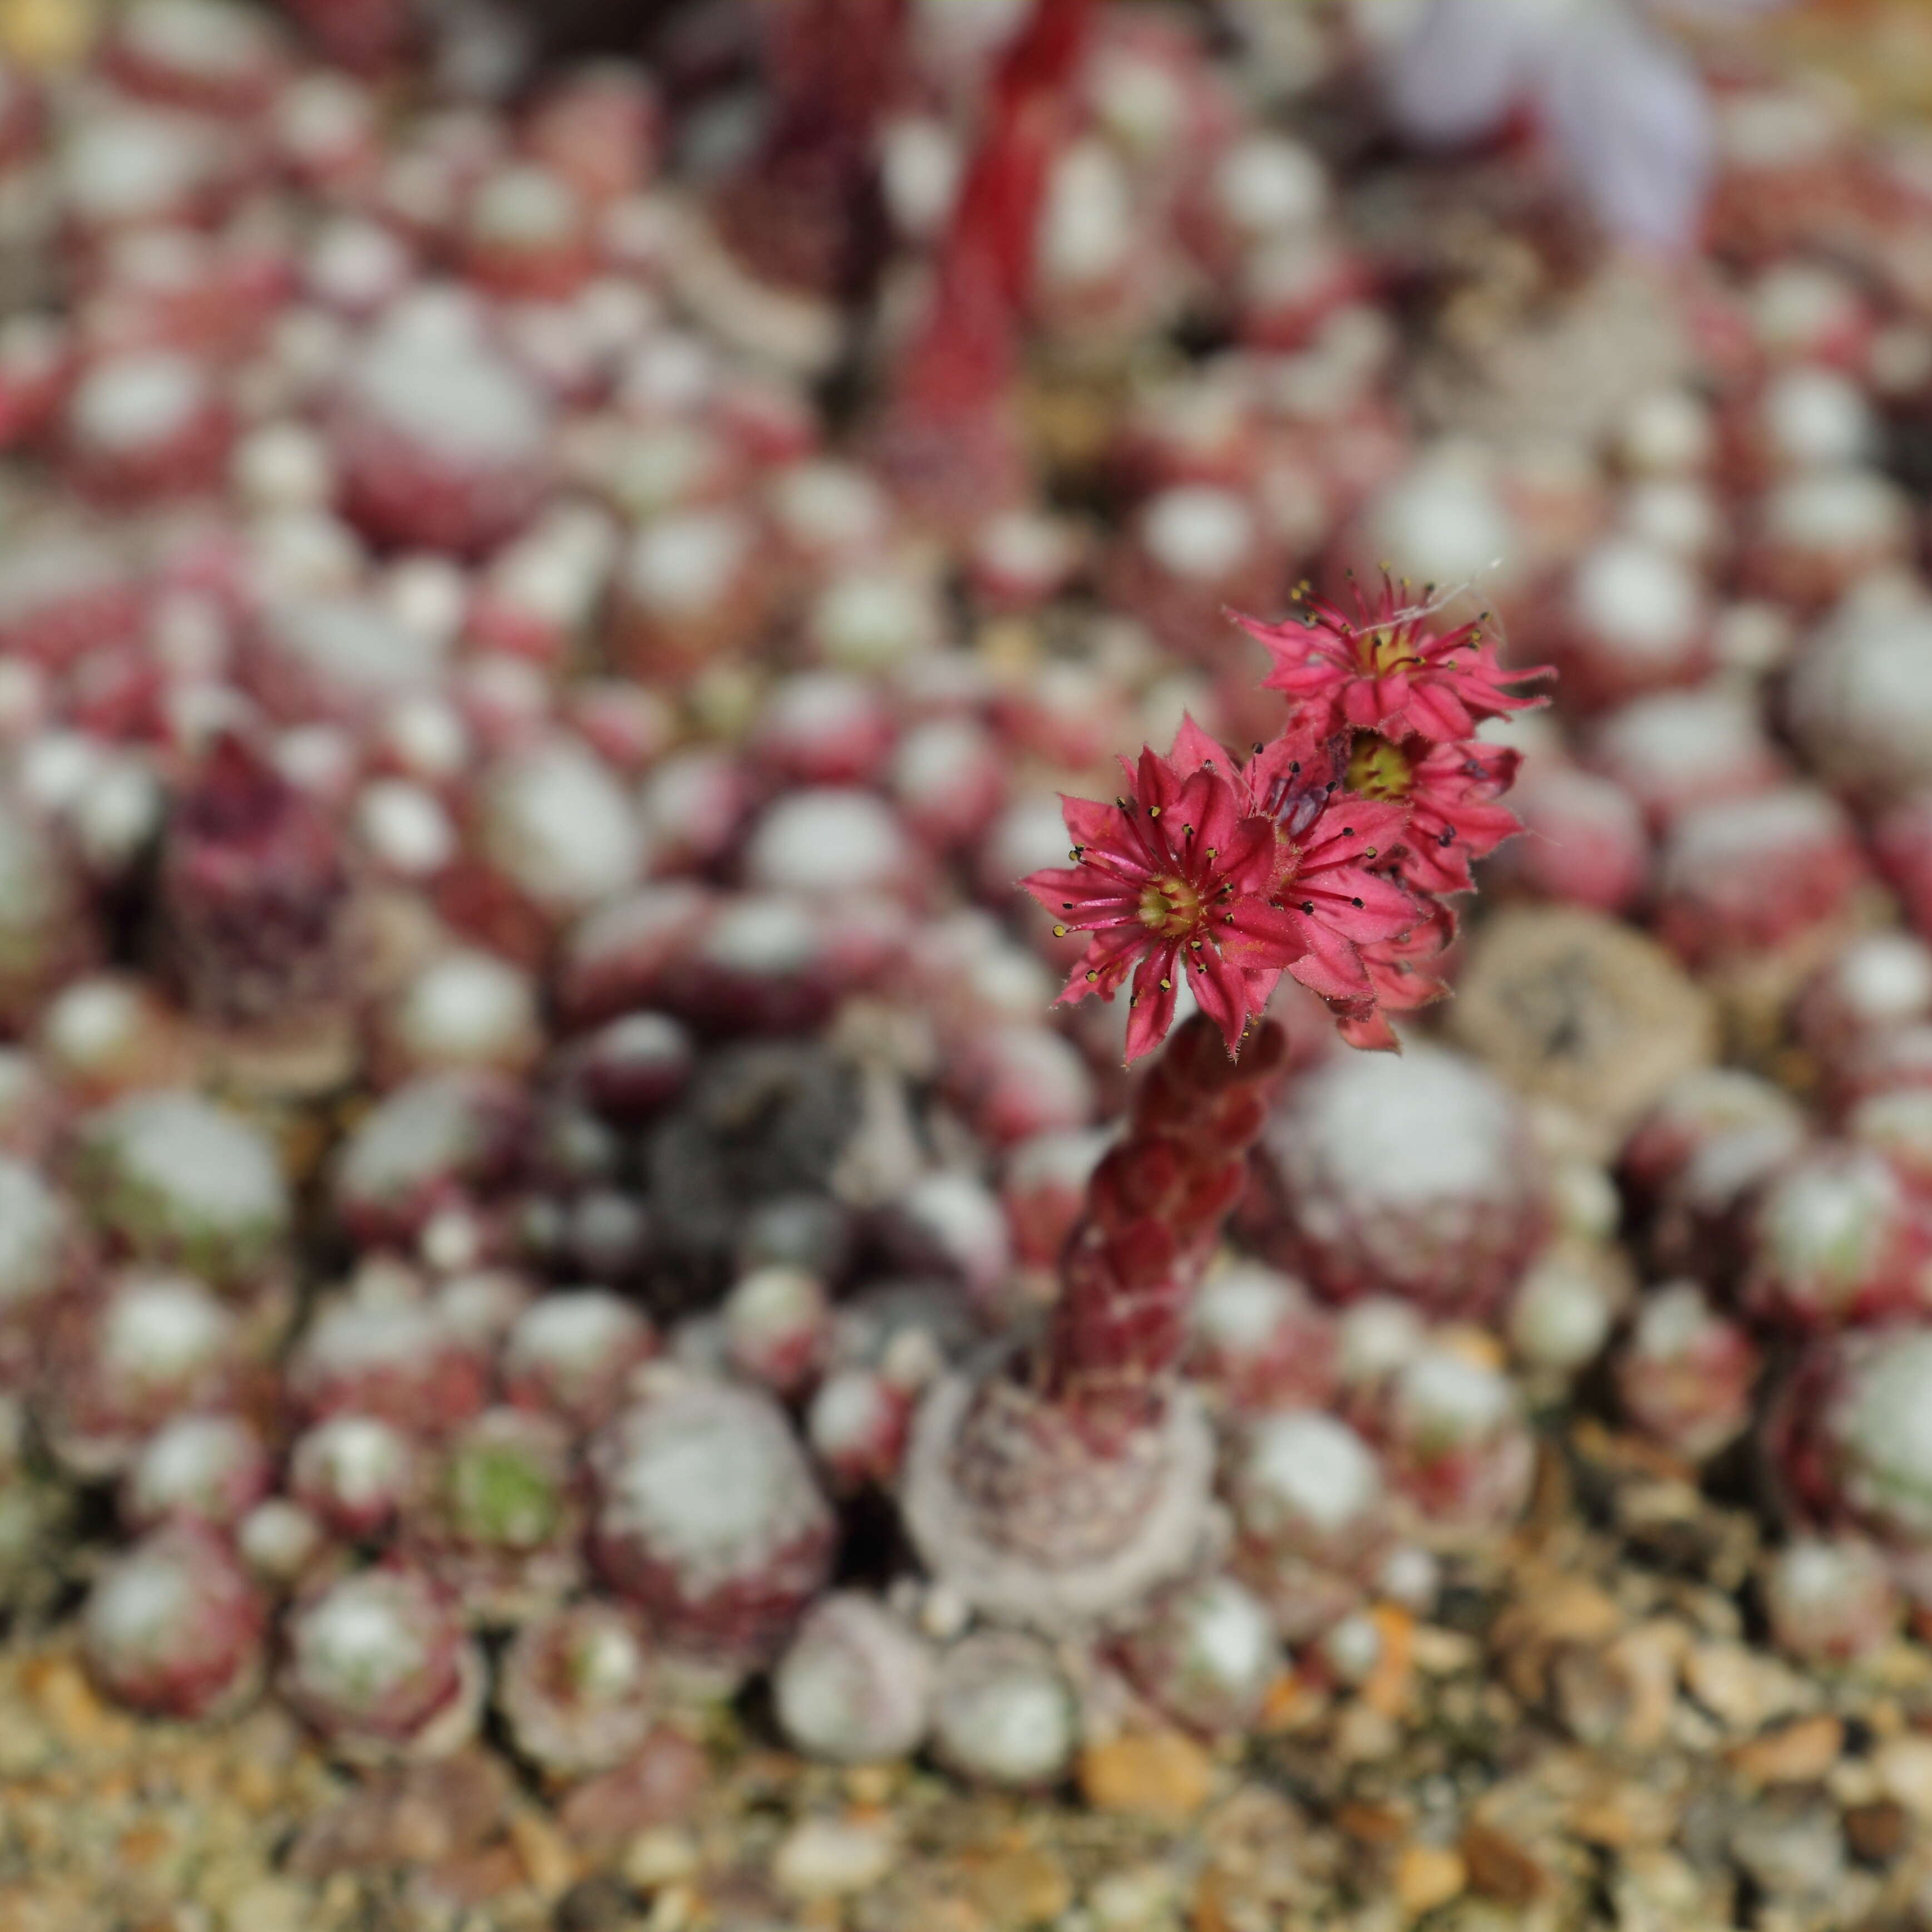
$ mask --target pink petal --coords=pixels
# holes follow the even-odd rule
[[[1373,987],[1355,946],[1343,936],[1312,918],[1301,920],[1306,939],[1306,950],[1286,969],[1294,976],[1324,998],[1358,1003],[1372,996]]]
[[[1336,866],[1306,876],[1289,890],[1305,892],[1307,902],[1316,907],[1316,916],[1336,928],[1352,943],[1360,944],[1395,938],[1411,928],[1419,918],[1419,909],[1412,897],[1384,874],[1370,872],[1359,866]]]
[[[1112,806],[1063,794],[1060,796],[1064,817],[1071,842],[1076,846],[1108,850],[1118,848],[1120,831],[1119,809]]]
[[[1138,903],[1138,892],[1123,889],[1120,881],[1082,868],[1078,871],[1048,868],[1021,880],[1021,886],[1060,923],[1074,929],[1112,925],[1133,918]]]
[[[1260,891],[1274,876],[1279,842],[1272,822],[1264,818],[1251,816],[1238,820],[1224,836],[1225,842],[1216,847],[1216,869],[1218,876],[1244,892]]]
[[[1178,995],[1174,983],[1174,948],[1171,944],[1150,952],[1142,961],[1134,977],[1134,1003],[1130,1010],[1126,1031],[1125,1060],[1130,1064],[1162,1042],[1172,1027]]]
[[[1408,806],[1400,802],[1370,800],[1353,793],[1337,795],[1302,840],[1304,868],[1324,864],[1355,862],[1394,844],[1400,837],[1409,815]]]
[[[1226,956],[1246,970],[1280,970],[1308,950],[1307,920],[1305,916],[1251,896],[1239,900],[1226,914],[1216,933]]]
[[[1198,965],[1190,980],[1198,1005],[1220,1030],[1231,1058],[1237,1052],[1246,1026],[1249,1013],[1247,984],[1243,974],[1226,963],[1210,944],[1191,956]]]
[[[1420,682],[1412,686],[1408,702],[1400,714],[1400,722],[1406,730],[1438,742],[1466,738],[1474,728],[1474,722],[1466,705],[1447,683],[1433,680]]]
[[[1173,766],[1184,776],[1191,776],[1208,764],[1224,776],[1232,774],[1238,767],[1226,751],[1187,713],[1184,713],[1169,756]]]
[[[1370,1008],[1365,1012],[1338,1015],[1339,1035],[1347,1045],[1363,1050],[1401,1052],[1401,1042],[1379,1008]]]

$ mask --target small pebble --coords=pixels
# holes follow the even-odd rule
[[[1206,1802],[1213,1786],[1213,1762],[1200,1745],[1176,1731],[1130,1733],[1089,1748],[1082,1756],[1080,1767],[1081,1787],[1088,1802],[1100,1810],[1156,1818],[1179,1819],[1192,1816]]]
[[[1057,1922],[1068,1911],[1073,1898],[1072,1885],[1059,1856],[1042,1846],[1022,1846],[1000,1851],[968,1865],[964,1874],[971,1904],[982,1919],[996,1927],[1017,1928]]]
[[[230,1899],[223,1909],[219,1922],[225,1932],[304,1932],[309,1922],[310,1890],[288,1880],[270,1878],[254,1883]]]
[[[1885,1865],[1897,1858],[1909,1841],[1911,1828],[1910,1816],[1896,1802],[1882,1801],[1850,1807],[1844,1814],[1844,1825],[1848,1844],[1854,1856],[1868,1864]]]
[[[1932,1739],[1914,1734],[1888,1738],[1873,1754],[1872,1766],[1883,1794],[1921,1822],[1932,1822]]]
[[[880,1882],[892,1868],[896,1846],[895,1833],[886,1820],[808,1819],[798,1824],[779,1844],[772,1862],[772,1876],[779,1889],[794,1899],[806,1900],[843,1896],[864,1892]]]
[[[1733,1749],[1730,1756],[1732,1767],[1745,1779],[1758,1784],[1811,1783],[1823,1778],[1838,1760],[1844,1744],[1844,1728],[1837,1717],[1821,1714],[1787,1723]]]
[[[1460,1848],[1472,1889],[1510,1905],[1526,1905],[1550,1890],[1552,1878],[1542,1859],[1509,1832],[1496,1825],[1473,1821],[1463,1834]]]
[[[622,1884],[608,1874],[599,1874],[575,1882],[559,1899],[552,1916],[553,1932],[628,1932],[639,1921],[632,1897]]]
[[[1690,1927],[1721,1922],[1700,1914],[1708,1904],[1707,1888],[1694,1868],[1678,1852],[1660,1848],[1642,1847],[1620,1856],[1610,1888],[1618,1927]]]
[[[1820,1898],[1830,1893],[1844,1874],[1845,1845],[1835,1811],[1823,1803],[1802,1802],[1791,1804],[1763,1803],[1747,1810],[1732,1830],[1730,1842],[1732,1855],[1750,1878],[1767,1893]]]
[[[512,1813],[508,1822],[511,1838],[531,1888],[542,1898],[555,1898],[563,1894],[578,1875],[579,1859],[548,1817],[532,1808],[520,1808]]]
[[[638,1834],[624,1849],[619,1868],[626,1882],[641,1892],[648,1892],[688,1880],[698,1870],[699,1862],[698,1848],[688,1834],[671,1826],[651,1827]]]
[[[1166,1922],[1172,1915],[1176,1889],[1174,1874],[1162,1866],[1147,1864],[1108,1874],[1090,1889],[1086,1902],[1093,1923],[1103,1932],[1146,1932],[1144,1929]]]
[[[1395,1894],[1406,1917],[1418,1918],[1450,1901],[1463,1891],[1468,1882],[1468,1869],[1462,1854],[1453,1848],[1414,1844],[1405,1846],[1396,1859],[1394,1876]]]
[[[1738,1731],[1754,1730],[1773,1719],[1790,1712],[1803,1696],[1802,1688],[1792,1672],[1775,1661],[1737,1643],[1714,1642],[1693,1645],[1683,1660],[1684,1683],[1700,1703],[1728,1728]]]

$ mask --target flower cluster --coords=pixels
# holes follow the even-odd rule
[[[1384,576],[1378,593],[1348,611],[1298,591],[1298,614],[1280,625],[1238,617],[1275,661],[1264,686],[1283,692],[1289,707],[1280,735],[1240,763],[1190,718],[1166,758],[1148,748],[1124,766],[1130,788],[1110,806],[1066,798],[1072,866],[1036,872],[1022,883],[1066,931],[1092,934],[1061,999],[1130,990],[1126,1056],[1130,1063],[1160,1042],[1174,1022],[1183,977],[1233,1054],[1286,971],[1330,1003],[1350,1044],[1394,1048],[1388,1016],[1427,1004],[1444,990],[1432,969],[1456,930],[1446,897],[1471,889],[1470,861],[1492,851],[1517,826],[1500,800],[1514,778],[1519,754],[1474,736],[1482,721],[1539,702],[1508,687],[1538,673],[1504,669],[1478,621],[1437,628],[1430,602],[1406,602],[1407,587]]]

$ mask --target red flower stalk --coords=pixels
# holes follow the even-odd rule
[[[1433,628],[1435,586],[1424,586],[1420,604],[1407,602],[1408,586],[1383,573],[1379,594],[1369,600],[1357,589],[1353,614],[1298,589],[1300,615],[1276,626],[1236,613],[1236,621],[1268,650],[1275,662],[1263,688],[1281,691],[1298,706],[1297,723],[1319,737],[1342,730],[1372,730],[1395,738],[1412,735],[1439,742],[1467,738],[1482,718],[1535,706],[1544,700],[1513,694],[1505,686],[1543,674],[1540,670],[1515,670],[1502,667],[1484,630],[1488,615],[1439,632]]]
[[[1187,1309],[1226,1220],[1246,1186],[1247,1150],[1259,1134],[1287,1061],[1286,1036],[1278,1026],[1265,1024],[1238,1063],[1218,1053],[1213,1027],[1200,1017],[1182,1028],[1141,1089],[1126,1135],[1102,1160],[1089,1184],[1084,1215],[1069,1241],[1062,1262],[1062,1288],[1052,1324],[1044,1370],[1045,1386],[1053,1396],[1092,1406],[1124,1397],[1144,1409],[1149,1388],[1178,1361],[1185,1345]]]
[[[1030,18],[1009,44],[988,92],[985,128],[939,254],[930,306],[898,361],[881,425],[880,460],[929,519],[945,524],[969,525],[1021,495],[1024,467],[1010,403],[1019,357],[1019,322],[1031,262],[1034,237],[1094,0],[1036,0]]]
[[[1041,1350],[989,1363],[979,1378],[949,1375],[935,1384],[916,1418],[906,1463],[902,1504],[914,1538],[933,1574],[988,1612],[1052,1628],[1114,1614],[1189,1568],[1198,1556],[1214,1463],[1212,1440],[1196,1398],[1172,1378],[1185,1340],[1187,1304],[1246,1179],[1245,1153],[1260,1131],[1287,1058],[1284,1034],[1264,1026],[1238,1063],[1226,1058],[1210,1020],[1198,1016],[1184,1026],[1146,1084],[1126,1138],[1102,1161],[1090,1186],[1085,1216],[1068,1244],[1060,1301]]]

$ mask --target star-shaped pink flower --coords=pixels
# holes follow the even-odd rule
[[[1239,768],[1238,784],[1246,809],[1264,818],[1276,833],[1273,868],[1261,905],[1244,920],[1241,936],[1228,947],[1230,958],[1285,970],[1325,998],[1357,1002],[1374,997],[1360,949],[1406,933],[1423,915],[1420,907],[1377,862],[1390,862],[1408,820],[1402,804],[1365,799],[1345,790],[1338,742],[1316,742],[1298,733],[1276,740]],[[1177,767],[1228,769],[1228,755],[1190,719],[1184,722],[1173,752]]]
[[[1358,598],[1353,617],[1334,604],[1298,592],[1299,614],[1276,625],[1237,613],[1234,620],[1266,647],[1275,662],[1263,687],[1284,692],[1293,708],[1292,725],[1318,738],[1346,729],[1377,731],[1391,736],[1418,736],[1439,743],[1468,737],[1482,718],[1539,704],[1543,700],[1512,693],[1506,686],[1544,673],[1504,668],[1484,634],[1482,618],[1438,631],[1427,601],[1413,604],[1386,574],[1373,600]]]
[[[1513,784],[1521,757],[1515,750],[1472,740],[1434,744],[1418,736],[1396,740],[1377,733],[1356,732],[1352,737],[1346,768],[1346,784],[1359,796],[1407,806],[1409,819],[1396,850],[1396,871],[1405,883],[1421,893],[1451,893],[1474,890],[1469,862],[1489,854],[1521,828],[1514,813],[1497,802]]]
[[[1058,921],[1058,930],[1089,930],[1088,948],[1060,998],[1064,1002],[1096,994],[1109,999],[1132,977],[1126,1057],[1130,1063],[1160,1043],[1172,1024],[1181,976],[1190,976],[1197,1001],[1220,1028],[1232,1054],[1288,962],[1274,941],[1273,910],[1262,896],[1276,874],[1277,835],[1268,819],[1249,811],[1226,759],[1184,770],[1148,748],[1136,765],[1122,760],[1132,789],[1110,806],[1064,796],[1064,815],[1073,843],[1071,868],[1042,869],[1021,883]]]

